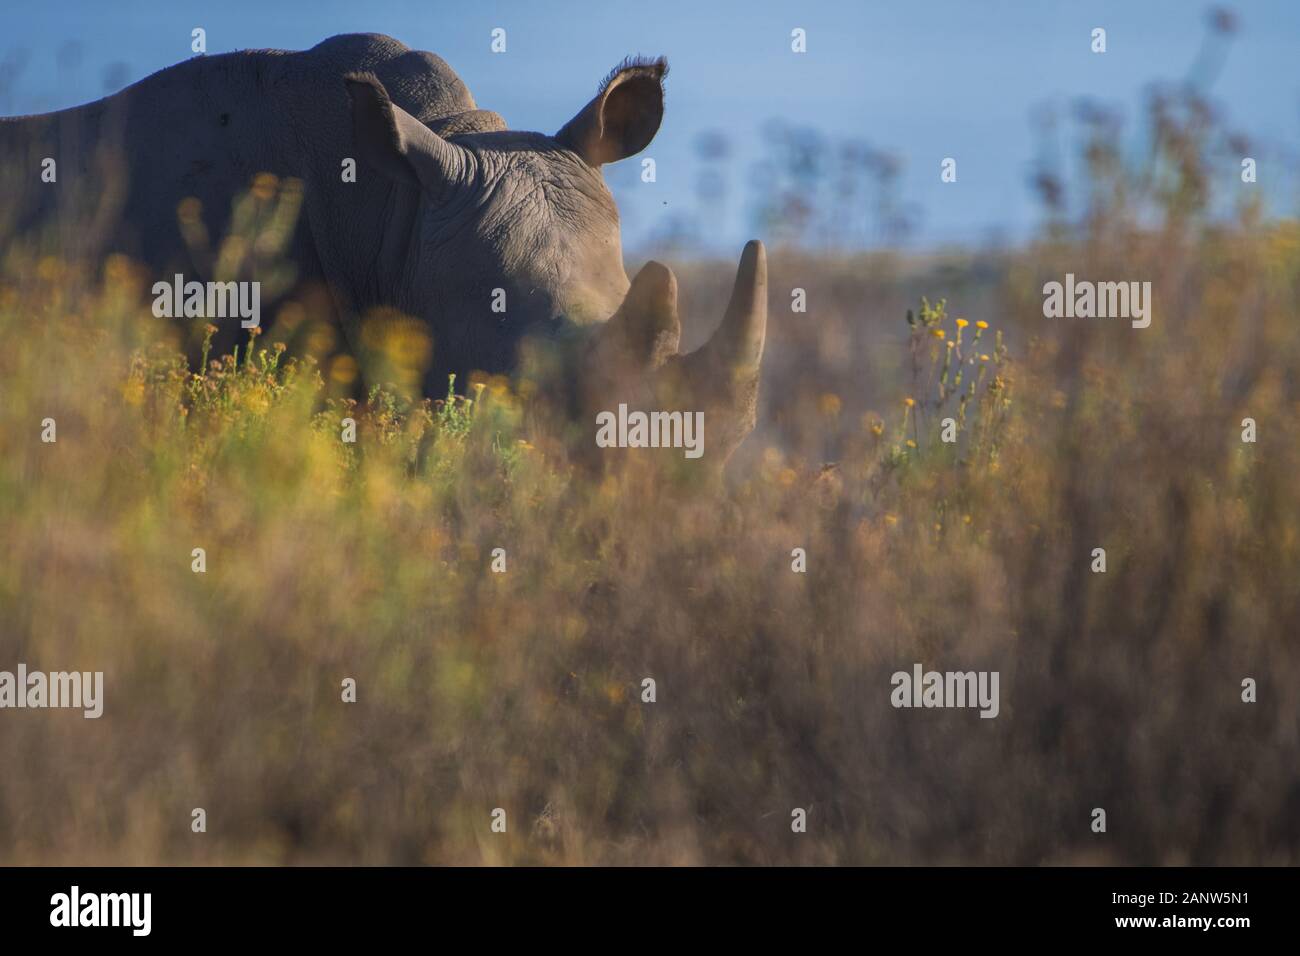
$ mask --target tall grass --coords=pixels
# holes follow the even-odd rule
[[[1106,214],[1001,260],[993,293],[963,303],[946,281],[910,313],[879,314],[879,262],[777,256],[761,423],[719,490],[684,489],[635,467],[599,475],[576,471],[529,432],[520,398],[500,379],[437,402],[414,403],[401,383],[428,351],[400,321],[377,326],[373,347],[394,357],[388,385],[353,403],[351,359],[263,344],[188,368],[170,329],[148,315],[143,274],[117,258],[93,273],[11,243],[0,291],[0,668],[104,670],[105,716],[33,710],[0,713],[0,863],[1300,863],[1300,392],[1296,305],[1300,282],[1300,229],[1295,222],[1198,217],[1181,208],[1153,225]],[[1153,325],[1042,318],[1041,283],[1065,274],[1154,282]],[[1001,714],[891,708],[890,675],[912,666],[1001,672]],[[821,311],[786,316],[781,276],[797,275]],[[955,445],[938,438],[946,416],[963,426]],[[1259,442],[1242,443],[1242,418],[1257,420]],[[808,810],[808,832],[791,832],[794,807]],[[1094,807],[1107,809],[1107,833],[1091,831]],[[491,832],[493,809],[507,810],[508,832]],[[792,548],[806,549],[807,573],[792,572]],[[207,833],[190,831],[195,807],[207,810]],[[44,418],[56,420],[57,443],[39,440]],[[1258,681],[1258,703],[1240,699],[1246,677]],[[356,444],[341,441],[343,418],[357,421]],[[505,548],[507,572],[492,573],[492,549]],[[357,681],[357,703],[341,701],[343,679]],[[1107,550],[1106,573],[1090,570],[1096,547]],[[193,548],[206,549],[206,573],[192,571]]]

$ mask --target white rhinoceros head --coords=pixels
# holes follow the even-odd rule
[[[705,412],[706,458],[720,466],[754,426],[758,375],[766,321],[766,263],[762,243],[751,242],[744,251],[730,306],[711,342],[687,356],[676,352],[680,335],[675,278],[668,268],[651,261],[629,282],[623,266],[618,213],[600,167],[635,154],[648,146],[663,119],[666,60],[627,60],[606,78],[595,97],[553,136],[508,130],[498,115],[478,109],[426,124],[391,102],[383,85],[372,75],[349,75],[355,137],[364,157],[395,180],[419,189],[420,213],[412,222],[413,243],[398,307],[429,320],[435,339],[435,362],[425,386],[430,394],[443,394],[447,372],[518,370],[522,354],[551,354],[532,367],[541,378],[539,397],[566,414],[590,442],[594,415],[624,402],[638,408]]]

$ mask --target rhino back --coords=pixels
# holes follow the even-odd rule
[[[203,276],[209,264],[189,247],[178,224],[177,209],[184,199],[197,198],[206,235],[219,239],[228,230],[233,202],[260,171],[302,180],[306,196],[290,253],[303,277],[320,275],[341,286],[355,285],[364,267],[355,248],[369,237],[379,246],[390,227],[386,185],[370,182],[342,183],[339,163],[353,152],[349,105],[342,76],[357,71],[375,72],[387,86],[395,103],[426,122],[475,107],[467,88],[441,58],[380,35],[362,34],[333,37],[306,51],[254,50],[194,58],[167,68],[103,100],[55,113],[0,119],[0,176],[7,201],[0,203],[0,235],[41,230],[68,256],[122,252],[162,272],[175,268]],[[41,161],[48,156],[57,160],[57,185],[41,182]]]

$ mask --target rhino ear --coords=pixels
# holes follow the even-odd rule
[[[668,71],[667,60],[661,57],[653,60],[629,59],[614,70],[602,84],[598,95],[560,130],[555,137],[561,144],[577,153],[593,167],[620,160],[638,153],[650,143],[660,126],[664,107],[663,81]]]
[[[344,80],[351,100],[354,136],[357,148],[362,158],[391,178],[436,195],[465,179],[468,163],[463,148],[444,140],[411,115],[392,102],[383,84],[372,74],[349,74]]]

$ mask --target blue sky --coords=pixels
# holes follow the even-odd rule
[[[912,248],[979,241],[994,233],[1014,239],[1030,234],[1040,215],[1027,178],[1036,151],[1030,111],[1045,103],[1066,109],[1082,96],[1099,100],[1134,118],[1150,80],[1183,78],[1201,46],[1209,4],[1188,0],[798,0],[659,0],[584,2],[561,0],[315,0],[311,1],[63,0],[0,13],[0,57],[23,65],[0,95],[3,113],[26,113],[74,105],[102,96],[110,64],[124,64],[118,75],[130,82],[190,55],[190,29],[206,29],[209,54],[244,48],[302,49],[338,32],[381,32],[443,56],[465,80],[481,107],[498,110],[512,126],[554,132],[586,101],[609,68],[630,53],[666,54],[671,63],[665,124],[645,155],[656,159],[657,182],[641,183],[636,159],[611,168],[607,174],[619,202],[628,246],[662,233],[676,216],[695,222],[719,245],[732,244],[755,232],[746,203],[764,183],[751,170],[764,153],[760,131],[772,119],[817,131],[832,143],[855,138],[890,152],[903,163],[894,198],[917,214]],[[1300,1],[1246,0],[1229,5],[1241,22],[1212,93],[1233,126],[1259,143],[1260,185],[1283,212],[1296,209],[1295,157],[1300,136]],[[701,211],[695,197],[701,169],[695,144],[705,130],[720,130],[735,145],[723,175],[729,197],[723,206]],[[958,182],[940,183],[939,162],[950,155],[958,160]],[[791,53],[789,32],[797,26],[807,31],[808,53]],[[1090,31],[1107,29],[1107,53],[1090,52]],[[507,30],[507,53],[490,52],[491,30]]]

